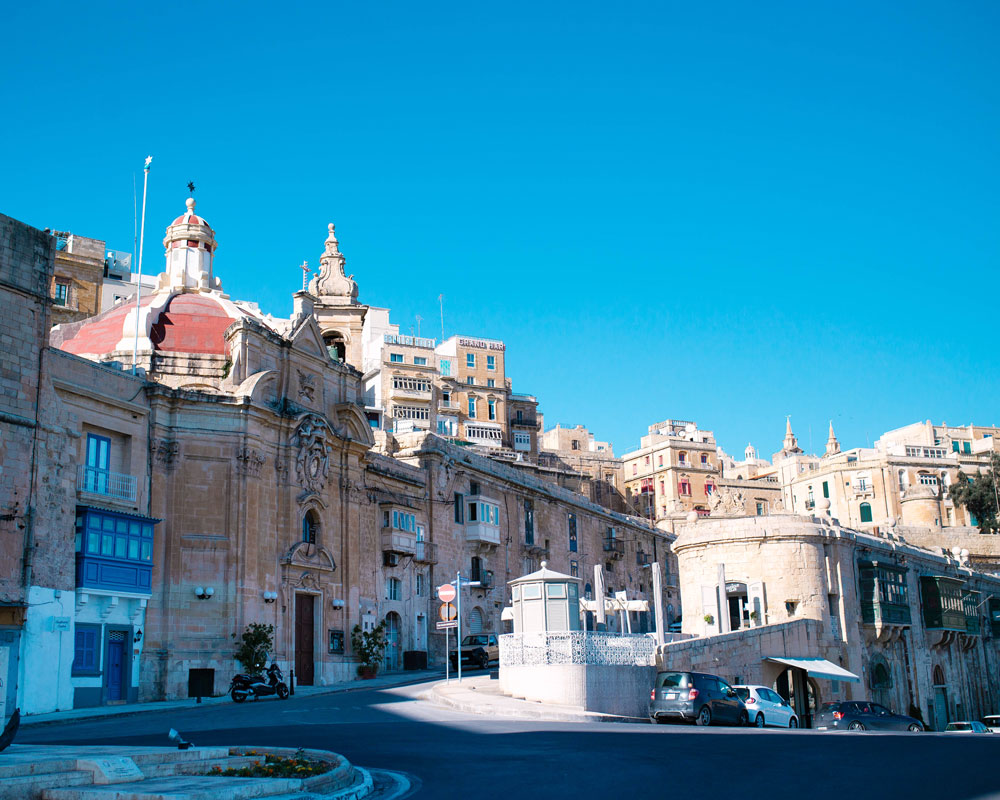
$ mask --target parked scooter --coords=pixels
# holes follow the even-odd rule
[[[275,662],[267,668],[267,678],[260,675],[238,674],[233,677],[229,692],[233,702],[241,703],[251,696],[257,698],[275,695],[280,699],[287,699],[289,695],[289,689],[283,678],[282,672]]]

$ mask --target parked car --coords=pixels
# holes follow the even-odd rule
[[[760,727],[770,726],[794,728],[798,728],[798,717],[788,703],[778,693],[767,687],[751,685],[738,685],[733,687],[744,704],[748,712],[750,724]]]
[[[989,734],[993,732],[985,725],[981,722],[977,721],[955,721],[947,724],[944,732],[951,733],[984,733]]]
[[[720,677],[704,673],[663,671],[657,673],[649,702],[649,714],[651,721],[658,723],[681,720],[704,726],[716,723],[728,723],[742,726],[748,724],[748,716],[746,707],[733,687]]]
[[[992,733],[1000,733],[1000,715],[990,715],[983,718],[981,721]]]
[[[813,728],[820,730],[849,730],[854,731],[877,730],[893,730],[917,732],[925,729],[919,720],[912,717],[895,713],[881,705],[867,701],[825,702],[815,717]]]
[[[490,663],[499,661],[499,651],[497,635],[492,633],[474,634],[463,637],[460,650],[463,666],[470,665],[484,669],[488,668]],[[452,649],[450,655],[451,665],[455,670],[458,666],[458,651]]]

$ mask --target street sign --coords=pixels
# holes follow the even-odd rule
[[[455,605],[450,603],[445,603],[440,606],[439,615],[442,621],[452,621],[457,619],[457,609]]]
[[[437,590],[438,598],[444,603],[451,603],[456,597],[456,588],[450,584],[444,584],[439,586]]]
[[[438,621],[436,624],[437,629],[440,630],[454,629],[458,627],[457,619],[452,621]]]

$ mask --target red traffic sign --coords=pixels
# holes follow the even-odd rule
[[[439,615],[442,621],[446,621],[457,620],[457,609],[455,605],[450,603],[445,603],[440,608]]]
[[[455,599],[456,595],[456,588],[450,584],[444,584],[439,586],[437,590],[438,598],[445,603],[449,603]]]

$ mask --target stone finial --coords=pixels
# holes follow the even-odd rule
[[[542,561],[541,564],[541,569],[547,569],[547,561]]]
[[[699,516],[696,511],[692,510],[687,513],[685,520],[690,523],[697,522],[699,518]]]
[[[196,201],[193,197],[189,197],[186,201],[186,205],[188,213],[193,213],[196,205]]]
[[[347,276],[344,269],[346,259],[339,250],[339,243],[335,235],[335,227],[334,223],[328,223],[328,236],[325,241],[324,252],[320,259],[320,270],[318,276],[313,278],[309,284],[309,291],[318,297],[329,298],[340,303],[357,303],[358,287],[352,276]]]

